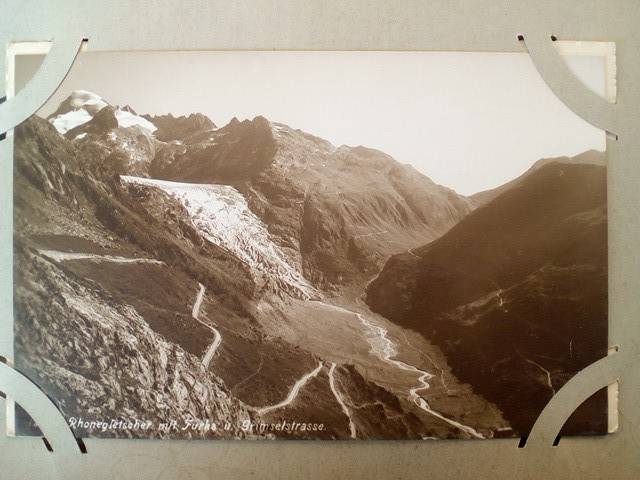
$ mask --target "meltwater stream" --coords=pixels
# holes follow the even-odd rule
[[[376,324],[357,312],[333,305],[328,306],[355,315],[369,332],[366,339],[371,348],[370,352],[383,361],[401,370],[415,373],[419,376],[418,380],[418,384],[409,390],[409,398],[422,410],[475,438],[484,439],[483,435],[471,427],[460,423],[446,417],[432,409],[427,402],[418,392],[429,389],[431,385],[427,382],[435,376],[428,372],[394,358],[398,354],[397,345],[387,336],[388,332],[386,328]]]

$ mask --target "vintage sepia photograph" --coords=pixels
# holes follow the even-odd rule
[[[77,437],[184,439],[484,439],[526,436],[549,399],[576,373],[608,353],[607,177],[604,133],[579,118],[551,93],[526,53],[394,52],[195,51],[191,52],[82,52],[62,85],[37,114],[15,129],[14,137],[14,245],[15,365],[55,402]],[[602,390],[584,403],[563,427],[563,436],[607,433],[607,393]],[[566,61],[595,92],[605,91],[603,58],[584,56]],[[16,56],[16,89],[25,84],[43,59],[40,55]],[[34,435],[39,428],[17,407],[15,434]]]

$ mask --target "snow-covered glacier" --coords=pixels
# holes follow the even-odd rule
[[[272,239],[265,225],[249,208],[244,196],[236,189],[228,185],[184,183],[121,175],[122,182],[157,188],[181,202],[189,214],[194,226],[205,239],[227,250],[250,266],[253,272],[267,278],[267,284],[277,293],[285,292],[297,298],[308,299],[321,297],[320,293],[311,285],[295,267],[283,251]]]

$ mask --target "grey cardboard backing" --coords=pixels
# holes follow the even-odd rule
[[[41,426],[54,451],[48,451],[40,439],[0,437],[0,471],[5,479],[68,478],[204,479],[213,478],[575,478],[637,478],[640,473],[640,361],[640,255],[636,254],[640,238],[640,130],[639,126],[640,74],[640,4],[637,0],[545,1],[489,0],[417,0],[392,2],[381,0],[283,0],[191,1],[147,0],[138,2],[61,0],[52,3],[29,0],[4,0],[0,6],[0,47],[4,53],[7,44],[18,41],[52,40],[54,46],[42,69],[19,95],[0,105],[0,133],[8,132],[0,147],[0,355],[12,359],[12,127],[35,112],[65,76],[84,38],[87,50],[201,50],[205,49],[298,50],[396,50],[529,51],[539,72],[557,96],[584,119],[610,133],[607,143],[609,190],[610,344],[618,346],[618,352],[586,369],[559,391],[536,423],[525,448],[519,448],[517,439],[482,441],[262,442],[214,441],[84,440],[88,453],[83,455],[67,427],[53,406],[32,383],[6,365],[0,363],[0,389],[19,401]],[[618,100],[614,105],[588,94],[563,65],[551,46],[551,34],[561,40],[595,40],[616,42]],[[583,398],[618,379],[619,383],[619,432],[603,437],[563,438],[558,447],[551,445],[564,420]],[[6,425],[4,400],[0,399],[0,424]],[[6,72],[4,54],[0,56],[0,70]],[[0,98],[6,83],[0,80]]]

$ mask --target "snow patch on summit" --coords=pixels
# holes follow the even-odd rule
[[[126,128],[134,126],[138,126],[149,131],[149,132],[153,132],[157,129],[155,125],[147,120],[139,116],[123,110],[117,109],[115,113],[116,118],[118,122],[119,127]]]
[[[83,109],[73,110],[67,113],[59,115],[50,120],[53,125],[59,133],[63,134],[72,129],[88,122],[93,118],[87,111]]]
[[[84,90],[76,90],[72,92],[70,99],[70,106],[75,109],[83,107],[92,114],[96,113],[100,110],[108,105],[101,97],[94,93]]]
[[[69,111],[60,114],[50,120],[54,127],[63,135],[68,131],[76,127],[84,124],[90,121],[94,115],[104,108],[109,105],[104,99],[94,93],[83,90],[74,90],[66,101]],[[155,125],[147,120],[126,110],[116,108],[115,115],[119,127],[126,128],[134,126],[138,126],[152,133],[157,129]]]
[[[274,243],[265,225],[249,208],[243,195],[234,188],[226,185],[182,183],[129,176],[121,176],[122,181],[126,183],[158,188],[180,201],[187,210],[196,229],[210,242],[224,248],[250,266],[253,272],[266,277],[268,286],[276,293],[283,291],[294,297],[303,299],[320,298],[320,294],[290,262],[280,247]]]

